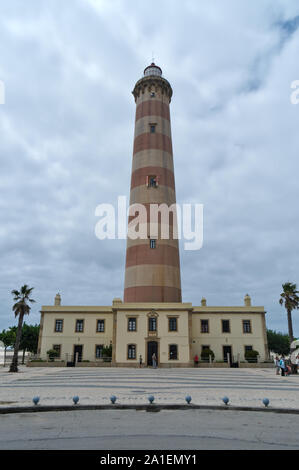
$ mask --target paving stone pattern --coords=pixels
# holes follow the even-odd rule
[[[275,369],[175,369],[89,368],[27,368],[21,366],[18,373],[9,373],[7,368],[0,369],[0,407],[9,406],[32,406],[32,397],[39,395],[41,405],[61,405],[72,404],[72,397],[77,394],[80,399],[79,404],[98,405],[110,403],[110,398],[112,394],[116,395],[118,403],[127,404],[141,404],[147,402],[148,394],[153,394],[155,398],[155,403],[166,404],[174,404],[185,403],[185,395],[191,395],[192,403],[202,405],[221,405],[223,396],[228,396],[232,405],[241,406],[264,406],[261,401],[265,398],[269,398],[271,407],[286,408],[299,408],[299,374],[286,377],[276,376]]]

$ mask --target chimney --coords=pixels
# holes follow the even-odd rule
[[[59,293],[57,293],[55,297],[55,300],[54,305],[56,306],[60,306],[61,304],[61,297]]]
[[[244,298],[245,307],[246,306],[248,307],[251,306],[251,299],[249,295],[247,293]]]

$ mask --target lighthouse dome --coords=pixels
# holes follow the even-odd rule
[[[145,68],[144,72],[144,76],[162,76],[162,69],[153,63],[150,63],[152,64]]]

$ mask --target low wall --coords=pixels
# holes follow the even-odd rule
[[[51,361],[47,362],[47,361],[42,362],[36,361],[32,361],[27,363],[27,367],[67,367],[66,362],[62,361]],[[75,368],[76,367],[111,367],[111,362],[81,362],[76,364]]]
[[[159,364],[157,368],[223,368],[227,369],[230,368],[227,363],[200,363],[196,366],[182,363],[183,364]],[[114,364],[110,362],[77,362],[75,367],[85,368],[83,367],[107,367],[130,368],[140,368],[138,363],[131,364],[123,363]],[[27,363],[27,367],[66,367],[66,363],[64,361],[44,362],[33,361]],[[249,368],[258,369],[273,368],[275,367],[274,363],[240,363],[239,366],[241,368]],[[143,364],[141,368],[148,368]]]
[[[262,363],[240,363],[240,368],[275,368],[275,364],[271,362],[272,363],[264,363],[260,362]]]
[[[239,364],[239,368],[266,368],[273,368],[275,367],[274,363],[264,363],[260,362],[262,363],[241,363]],[[230,366],[226,363],[199,363],[198,368],[230,368]]]

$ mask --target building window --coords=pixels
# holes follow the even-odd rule
[[[75,332],[83,332],[84,330],[84,320],[80,319],[81,320],[76,320],[76,325]]]
[[[209,333],[209,320],[201,320],[201,333]]]
[[[99,359],[103,357],[103,345],[96,345],[95,354],[96,359]]]
[[[157,187],[156,176],[149,176],[149,187],[153,187],[155,188]]]
[[[156,240],[154,239],[150,239],[150,247],[151,249],[155,249],[156,247]]]
[[[210,349],[210,345],[202,345],[201,348],[201,352],[203,352],[205,350],[209,350]]]
[[[105,330],[105,320],[99,319],[101,320],[97,320],[97,332],[104,332]]]
[[[63,321],[62,319],[58,319],[56,320],[55,321],[55,330],[53,331],[58,332],[62,332],[63,330]]]
[[[169,360],[177,360],[178,358],[178,346],[173,344],[172,344],[170,345],[169,346]]]
[[[128,347],[128,359],[136,359],[136,345],[134,344],[129,344]]]
[[[169,331],[177,331],[177,318],[173,317],[175,318],[169,318]]]
[[[151,134],[155,133],[156,129],[156,124],[150,124],[150,132]]]
[[[154,317],[150,317],[149,320],[149,331],[157,331],[157,319]]]
[[[222,320],[222,333],[230,333],[230,321],[228,320]]]
[[[54,346],[53,344],[53,350],[54,350],[58,353],[57,358],[60,358],[61,356],[61,345],[59,345],[55,344]]]
[[[137,325],[136,318],[129,318],[128,321],[128,331],[136,331],[137,329]]]
[[[155,97],[155,92],[151,92],[150,95],[151,98]]]
[[[147,175],[146,178],[146,186],[149,188],[158,188],[159,182],[159,175]]]
[[[249,333],[253,332],[251,330],[251,321],[249,320],[243,320],[243,333]]]

